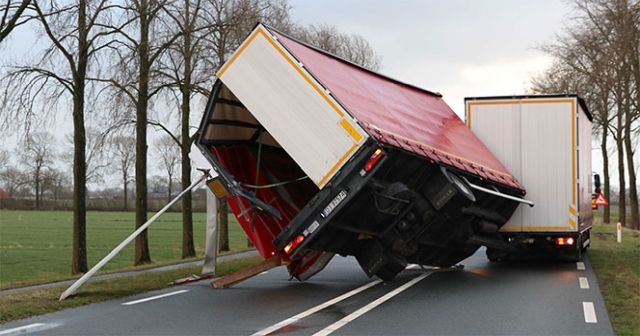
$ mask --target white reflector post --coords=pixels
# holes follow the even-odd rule
[[[176,197],[164,207],[156,213],[145,223],[136,230],[86,273],[61,294],[60,301],[75,293],[75,291],[116,255],[127,245],[142,232],[146,229],[162,214],[174,204],[185,194],[189,192],[203,181],[208,175],[204,174],[200,178],[192,183],[188,188],[184,190]]]
[[[215,275],[217,252],[217,200],[209,188],[206,189],[206,220],[205,255],[202,272],[203,275],[207,274],[211,274]]]

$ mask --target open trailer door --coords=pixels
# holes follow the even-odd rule
[[[251,113],[274,139],[292,158],[317,186],[320,190],[341,167],[365,142],[368,137],[367,133],[359,126],[345,110],[291,53],[263,26],[259,24],[231,58],[219,71],[217,76],[232,93]]]

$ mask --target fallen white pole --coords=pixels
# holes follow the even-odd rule
[[[174,204],[185,194],[189,192],[203,181],[204,181],[208,174],[204,174],[200,178],[191,184],[188,188],[183,191],[163,208],[152,216],[150,219],[136,230],[115,248],[105,257],[79,279],[75,282],[66,290],[62,293],[59,300],[61,301],[73,294],[82,285],[117,254],[127,245],[142,232],[146,229],[162,214]]]
[[[621,243],[622,237],[622,226],[620,222],[618,222],[616,226],[617,232],[617,243]]]

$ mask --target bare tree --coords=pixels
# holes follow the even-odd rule
[[[30,177],[29,179],[34,191],[35,199],[35,209],[40,211],[41,205],[41,199],[43,190],[42,186],[46,168],[50,169],[53,163],[53,159],[56,155],[54,150],[55,146],[53,137],[49,132],[32,133],[26,140],[22,151],[20,151],[20,157],[22,164],[28,168]]]
[[[95,128],[87,127],[85,131],[86,137],[86,147],[85,151],[86,181],[89,183],[98,183],[103,181],[106,170],[110,166],[110,162],[105,154],[105,143],[106,135]],[[69,153],[64,153],[64,158],[72,159],[73,157],[74,145],[73,134],[69,134],[65,137],[71,147]]]
[[[122,180],[123,188],[123,210],[128,210],[128,196],[129,182],[131,182],[131,171],[134,166],[135,158],[135,138],[130,136],[118,136],[113,138],[111,142],[112,149],[117,165],[117,169]]]
[[[44,172],[42,180],[42,188],[43,194],[48,191],[50,195],[54,202],[54,208],[59,196],[65,189],[65,187],[68,183],[68,178],[63,172],[59,170],[54,168],[50,168]]]
[[[336,27],[324,24],[320,25],[311,25],[307,27],[301,26],[293,30],[294,35],[304,41],[321,49],[329,52],[368,69],[375,71],[380,70],[381,64],[381,57],[375,53],[369,42],[361,36],[356,34],[347,34],[339,31]]]
[[[600,145],[604,163],[604,192],[608,196],[610,192],[608,138],[612,137],[616,146],[620,194],[618,205],[619,220],[633,227],[638,227],[638,203],[636,170],[634,159],[633,137],[637,136],[638,128],[639,85],[640,73],[636,76],[635,70],[640,68],[639,40],[640,14],[640,2],[624,0],[575,0],[575,7],[581,15],[572,27],[567,28],[566,33],[554,43],[542,48],[556,58],[555,65],[539,78],[533,80],[534,92],[577,92],[588,98],[594,114],[596,127],[593,132],[601,138]],[[629,179],[629,196],[631,216],[626,222],[626,204],[627,198],[625,164]],[[609,207],[605,207],[604,222],[610,222]]]
[[[31,2],[31,0],[22,0],[18,1],[6,0],[7,1],[0,6],[0,44],[8,36],[15,27],[25,23],[25,20],[19,21],[23,13],[27,8]]]
[[[13,167],[7,167],[0,172],[0,184],[4,190],[8,193],[13,196],[23,187],[29,183],[29,178],[28,174],[24,172]]]
[[[109,5],[106,0],[79,0],[73,3],[61,3],[57,1],[42,2],[33,0],[34,13],[32,18],[38,21],[51,45],[45,49],[39,61],[32,64],[14,67],[3,80],[3,124],[14,123],[20,119],[26,124],[27,133],[40,108],[44,111],[53,110],[62,97],[71,97],[69,103],[73,122],[74,133],[73,183],[74,187],[73,204],[73,240],[72,273],[79,273],[87,271],[86,244],[86,153],[85,114],[85,99],[87,84],[87,75],[91,66],[96,62],[99,51],[115,43],[105,38],[110,34],[102,28],[106,25],[103,20],[108,18],[104,13],[117,5]]]
[[[167,186],[167,202],[170,202],[172,198],[172,189],[173,181],[175,173],[177,167],[180,163],[181,157],[180,149],[173,139],[168,136],[164,136],[159,139],[156,144],[157,152],[163,167],[167,175],[168,181]]]
[[[147,220],[147,132],[149,108],[153,98],[164,89],[167,85],[161,82],[157,72],[158,62],[167,49],[180,35],[172,30],[161,18],[170,0],[128,0],[123,7],[125,11],[124,22],[117,26],[110,27],[118,33],[120,46],[113,54],[118,59],[116,67],[120,71],[112,78],[107,80],[131,106],[135,108],[136,160],[135,168],[136,192],[136,228],[142,226]],[[147,234],[146,230],[135,239],[134,265],[138,265],[151,262]]]

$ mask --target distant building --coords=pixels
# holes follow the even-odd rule
[[[9,193],[4,190],[5,189],[0,188],[0,200],[10,199],[11,197]]]

